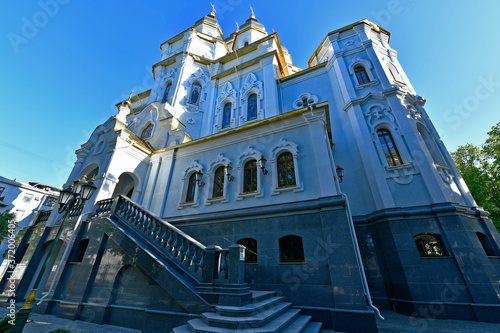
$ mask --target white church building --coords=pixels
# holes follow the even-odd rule
[[[389,43],[391,33],[366,19],[330,32],[312,53],[307,70],[293,66],[292,58],[275,33],[269,34],[254,14],[229,36],[223,36],[214,11],[160,45],[162,59],[153,65],[154,85],[117,104],[118,112],[96,128],[87,142],[76,151],[77,160],[66,185],[86,174],[99,188],[85,207],[71,215],[49,264],[63,269],[47,271],[37,297],[53,289],[45,302],[34,310],[71,319],[126,326],[150,332],[219,332],[223,329],[319,332],[322,328],[345,332],[376,332],[377,308],[422,317],[500,322],[500,237],[487,214],[476,204],[424,108],[425,100],[414,90]],[[56,209],[24,231],[20,244],[24,252],[16,258],[17,301],[24,301],[62,218]],[[3,289],[10,275],[6,275],[0,284]],[[70,255],[62,257],[67,246]]]

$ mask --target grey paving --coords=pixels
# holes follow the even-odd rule
[[[379,333],[452,333],[450,332],[457,333],[500,333],[500,324],[487,323],[459,320],[449,320],[431,319],[410,317],[398,314],[391,311],[382,311],[382,316],[386,317],[384,321],[377,318],[377,326],[379,329]]]
[[[377,325],[379,329],[379,333],[475,333],[500,333],[500,324],[474,322],[470,321],[415,318],[402,315],[389,311],[381,311],[386,320],[377,319]],[[52,315],[44,315],[33,313],[30,322],[26,324],[24,333],[47,333],[59,328],[71,330],[72,333],[90,332],[91,333],[137,333],[141,331],[132,329],[108,325],[100,325],[79,321],[75,321],[59,318]],[[9,312],[3,306],[0,310],[0,316],[3,317]],[[323,330],[324,333],[332,332],[334,331]]]
[[[84,332],[95,333],[137,333],[142,332],[138,330],[108,325],[101,325],[79,321],[75,321],[59,318],[53,315],[43,315],[35,313],[31,314],[29,321],[24,328],[23,333],[47,333],[59,329],[65,329],[69,330],[73,333],[80,333]],[[2,307],[0,310],[0,315],[3,319],[8,313],[6,308]]]

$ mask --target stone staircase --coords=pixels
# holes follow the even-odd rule
[[[274,292],[252,291],[252,300],[250,304],[238,307],[236,306],[216,306],[216,312],[206,312],[202,314],[202,319],[196,319],[190,320],[187,324],[173,329],[173,333],[228,333],[232,332],[283,333],[319,333],[322,328],[322,323],[314,322],[311,321],[311,316],[301,315],[301,310],[297,309],[292,309],[292,303],[285,302],[283,297],[276,296]]]

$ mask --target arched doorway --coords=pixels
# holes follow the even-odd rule
[[[133,200],[134,191],[136,187],[136,183],[134,179],[130,174],[126,173],[123,174],[119,176],[118,182],[114,190],[113,195],[114,196],[120,194],[124,195]]]

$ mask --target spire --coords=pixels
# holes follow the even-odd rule
[[[249,19],[252,19],[257,20],[254,13],[252,6],[250,4],[251,14]]]

